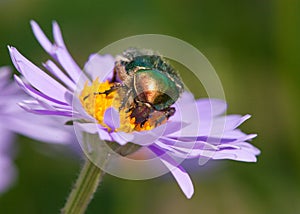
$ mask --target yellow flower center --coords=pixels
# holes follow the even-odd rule
[[[113,107],[119,112],[120,120],[120,127],[113,131],[131,132],[136,131],[150,130],[156,127],[152,124],[147,121],[142,127],[138,124],[135,123],[135,118],[130,117],[131,113],[128,109],[122,108],[120,109],[121,104],[122,100],[117,90],[113,91],[107,95],[98,93],[104,92],[110,89],[113,85],[113,83],[109,83],[108,81],[104,82],[99,82],[98,78],[93,81],[92,85],[88,85],[86,82],[84,88],[81,92],[79,97],[82,105],[88,114],[95,118],[98,122],[98,123],[107,128],[111,131],[111,130],[104,122],[104,117],[105,111],[109,108]]]

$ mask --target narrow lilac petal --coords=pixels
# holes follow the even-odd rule
[[[55,20],[52,24],[53,28],[53,34],[54,40],[57,45],[61,47],[66,48],[62,35],[60,28],[57,22]]]
[[[245,136],[245,134],[236,129],[238,126],[246,120],[250,118],[250,115],[240,116],[242,115],[227,115],[229,116],[224,116],[208,119],[201,120],[200,118],[200,121],[195,121],[191,124],[189,126],[185,127],[179,132],[175,132],[170,135],[170,136],[174,137],[179,136],[185,137],[204,136],[220,138],[237,138],[243,136]]]
[[[175,157],[177,157],[183,159],[187,159],[196,158],[205,154],[209,152],[210,153],[215,151],[218,150],[218,147],[211,145],[205,142],[202,142],[202,144],[199,142],[192,147],[190,147],[194,144],[191,144],[188,146],[182,144],[180,145],[169,145],[165,142],[160,142],[158,141],[154,144],[165,151],[167,151]],[[232,146],[230,147],[239,148],[236,146]]]
[[[250,115],[244,115],[246,116],[238,115],[227,115],[225,116],[217,117],[213,119],[211,128],[212,130],[212,132],[218,132],[222,131],[233,130],[246,120],[250,118]],[[204,121],[207,122],[209,121]]]
[[[221,148],[217,151],[215,153],[212,157],[214,159],[230,159],[240,161],[251,162],[255,162],[257,161],[256,157],[260,152],[257,148],[246,142],[238,142],[231,144],[235,146],[238,148]]]
[[[172,132],[180,131],[182,128],[186,126],[186,124],[182,122],[171,121],[167,122],[167,123],[148,131],[134,132],[132,134],[134,137],[131,142],[132,142],[139,145],[144,146],[150,145],[154,142],[159,139],[163,136],[168,136],[169,134],[173,134]]]
[[[181,147],[177,147],[169,146],[165,144],[158,142],[156,142],[155,145],[158,148],[173,155],[173,156],[181,159],[185,159],[189,158],[198,157],[202,151],[190,149],[186,149]]]
[[[247,135],[245,134],[244,136],[236,138],[235,142],[242,142],[249,141],[258,136],[256,135],[258,134],[251,134]]]
[[[239,149],[240,149],[240,147],[236,145],[232,144],[221,144],[217,146],[219,148],[217,149],[224,150]]]
[[[222,138],[235,139],[243,138],[247,136],[245,133],[238,129],[233,129],[235,130],[228,130],[223,132],[225,133],[212,133],[211,132],[210,137],[220,138],[221,136]]]
[[[111,80],[113,76],[113,71],[115,64],[115,60],[111,55],[107,55],[92,54],[89,58],[87,63],[85,65],[84,70],[91,78],[93,80],[97,78],[99,78],[99,81],[103,82],[107,80]]]
[[[19,103],[19,106],[25,110],[25,111],[36,114],[45,115],[53,115],[69,117],[76,117],[77,115],[73,113],[75,112],[64,110],[56,110],[40,109],[41,108],[40,106],[37,106],[38,109],[33,108],[32,106],[27,103],[22,102],[24,103]]]
[[[41,70],[28,60],[22,55],[13,47],[9,47],[9,51],[13,62],[18,71],[29,81],[31,85],[38,89],[43,93],[62,102],[65,102],[64,94],[67,92],[67,89],[51,77]]]
[[[214,155],[211,157],[214,159],[229,159],[238,161],[249,162],[256,162],[257,160],[255,154],[250,153],[241,149],[240,150],[234,149],[236,150],[226,150],[216,151]]]
[[[237,140],[237,138],[221,138],[206,136],[199,136],[187,137],[184,136],[176,138],[171,138],[178,141],[182,141],[183,143],[188,142],[206,142],[212,145],[217,145],[219,144],[233,142]],[[246,139],[248,138],[244,138],[242,139]]]
[[[236,142],[232,144],[235,145],[239,147],[245,151],[247,151],[257,156],[258,155],[262,152],[257,148],[251,144],[247,142]]]
[[[251,118],[251,115],[247,114],[246,116],[245,114],[235,126],[234,128],[236,128],[242,124],[243,123],[250,118]]]
[[[112,108],[109,108],[105,111],[104,116],[104,123],[114,131],[116,129],[120,127],[120,117],[118,112],[115,108],[111,107]]]
[[[54,106],[59,107],[67,108],[67,104],[58,100],[54,99],[43,94],[32,87],[24,82],[21,78],[16,75],[14,75],[14,78],[17,83],[24,91],[26,93],[32,97],[38,100],[42,101],[46,103],[48,103]]]
[[[28,100],[22,100],[24,101],[17,103],[21,106],[28,107],[30,109],[38,109],[55,110],[64,112],[68,112],[76,114],[76,112],[73,112],[71,108],[67,106],[58,107],[43,101],[39,99],[33,99],[35,100],[29,99],[30,100],[26,99]],[[16,103],[19,100],[15,100]]]
[[[75,114],[81,115],[81,119],[84,119],[88,121],[94,121],[95,119],[86,112],[81,103],[78,97],[72,93],[68,92],[65,95],[65,97],[70,106],[71,106],[74,108],[72,109]]]
[[[191,150],[194,149],[204,149],[204,148],[213,150],[217,150],[218,148],[218,147],[214,145],[204,141],[196,141],[198,140],[192,141],[185,141],[177,140],[169,138],[160,138],[158,142],[160,142],[168,146],[169,147],[187,149]]]
[[[40,44],[47,53],[52,54],[53,50],[53,46],[52,44],[43,32],[40,27],[35,21],[31,20],[30,23],[34,34],[36,38]]]
[[[131,134],[134,136],[131,142],[139,145],[144,146],[150,145],[157,140],[162,136],[164,136],[164,132],[168,132],[167,124],[164,124],[154,129],[148,131],[134,132]],[[180,126],[174,126],[178,129],[175,130],[179,130],[180,128]]]
[[[98,134],[100,139],[102,140],[109,141],[113,141],[112,137],[111,136],[108,132],[108,131],[102,128],[98,128]]]
[[[224,125],[223,121],[225,121],[224,131],[225,130],[233,130],[243,123],[244,122],[252,116],[248,115],[243,116],[239,115],[226,115],[228,116],[220,117],[216,118],[214,121],[213,129],[220,130],[220,125]]]
[[[80,78],[87,79],[87,78],[73,59],[67,50],[60,48],[58,48],[56,52],[57,60],[65,70],[75,83],[77,83],[78,82]]]
[[[71,132],[66,129],[61,122],[53,120],[51,117],[44,117],[30,114],[26,112],[21,112],[21,113],[12,118],[9,114],[6,118],[3,115],[2,117],[6,122],[6,126],[12,131],[41,141],[55,143],[69,143],[71,138]],[[34,123],[27,121],[35,121]]]
[[[181,189],[188,199],[190,199],[192,196],[194,192],[194,188],[191,180],[189,176],[184,169],[180,166],[178,166],[174,168],[174,165],[173,165],[167,161],[163,160],[162,161],[171,172],[172,173]]]
[[[157,155],[158,155],[160,159],[170,171],[176,180],[179,186],[188,199],[190,199],[192,196],[194,192],[194,189],[193,184],[188,174],[184,169],[182,166],[178,165],[174,159],[172,157],[165,154],[161,156],[161,151],[160,151],[156,148],[152,146],[150,146],[149,149]]]
[[[37,39],[46,52],[52,56],[56,61],[62,65],[62,66],[66,71],[70,77],[75,83],[79,80],[81,74],[82,75],[83,75],[80,68],[73,59],[67,50],[63,41],[61,31],[57,23],[55,21],[53,24],[53,31],[55,42],[56,43],[52,44],[35,21],[31,21],[31,25],[34,33]]]
[[[55,54],[56,54],[58,62],[59,62],[69,75],[74,81],[76,83],[78,82],[79,78],[84,78],[84,73],[83,75],[82,71],[75,61],[74,61],[72,57],[68,51],[63,40],[62,34],[59,25],[56,23],[58,22],[53,22],[53,35],[55,42],[55,43],[58,47]]]
[[[44,67],[60,80],[66,85],[69,86],[67,87],[73,91],[75,91],[75,87],[76,87],[75,83],[65,74],[61,70],[55,63],[50,60],[48,60],[44,65]]]

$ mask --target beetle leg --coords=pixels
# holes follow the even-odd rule
[[[104,94],[107,95],[116,90],[120,88],[121,87],[123,86],[119,83],[115,83],[111,88],[103,92],[94,92],[94,95]]]
[[[129,100],[129,104],[130,103],[129,99],[131,98],[131,94],[132,92],[133,94],[132,89],[128,88],[125,85],[123,86],[124,90],[119,93],[124,93],[120,96],[123,97],[121,102],[121,106],[119,108],[120,110],[124,108],[128,102]],[[132,110],[133,106],[131,105],[126,111],[127,113]]]
[[[110,82],[113,83],[117,82],[117,71],[115,67],[113,71],[113,76]]]
[[[135,118],[135,120],[136,124],[140,124],[141,128],[146,123],[149,117],[149,116],[153,110],[153,108],[149,103],[145,103],[141,102],[135,100],[135,107],[134,105],[130,116],[130,117]]]
[[[166,122],[175,112],[175,108],[174,107],[170,107],[162,110],[155,110],[149,115],[149,119],[148,120],[151,126],[153,126],[157,127],[157,126],[162,124]]]

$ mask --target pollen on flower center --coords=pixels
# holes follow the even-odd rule
[[[109,83],[108,81],[104,82],[99,82],[98,78],[93,81],[94,82],[90,85],[86,83],[79,97],[82,105],[88,114],[95,118],[98,122],[100,124],[110,130],[110,129],[104,122],[104,115],[107,109],[112,107],[119,111],[120,121],[120,127],[113,131],[131,132],[136,131],[150,130],[156,127],[147,121],[142,127],[135,123],[135,118],[130,116],[132,112],[124,108],[120,109],[122,99],[121,98],[117,90],[110,92],[108,95],[104,94],[99,94],[99,92],[104,92],[110,89],[113,85],[113,83]]]

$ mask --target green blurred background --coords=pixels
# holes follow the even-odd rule
[[[75,59],[82,66],[90,54],[117,40],[131,35],[149,33],[165,34],[177,37],[190,43],[203,52],[215,68],[223,84],[229,108],[229,113],[249,113],[254,116],[241,127],[246,132],[260,134],[253,143],[262,150],[257,163],[253,164],[230,161],[222,161],[210,170],[189,170],[195,185],[195,196],[190,200],[186,199],[171,176],[145,181],[132,181],[124,180],[107,175],[89,208],[87,213],[208,213],[240,214],[277,213],[300,213],[300,143],[298,139],[299,124],[300,42],[300,2],[296,0],[288,0],[216,1],[179,0],[167,1],[107,1],[91,0],[87,1],[31,0],[0,0],[0,65],[11,64],[7,51],[6,45],[11,44],[20,49],[22,53],[38,65],[47,58],[33,36],[28,22],[33,19],[39,23],[48,35],[51,35],[51,21],[57,19],[62,29],[66,44]],[[18,181],[14,187],[0,197],[0,213],[57,213],[62,206],[80,167],[80,160],[65,152],[66,148],[42,144],[20,136],[17,143],[19,151],[15,161],[19,171]]]

